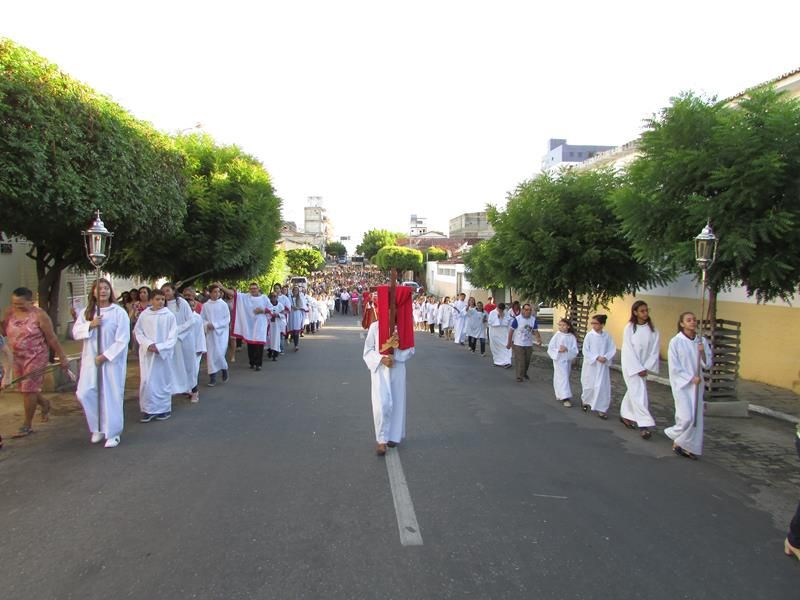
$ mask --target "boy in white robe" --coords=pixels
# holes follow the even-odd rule
[[[195,344],[195,368],[192,375],[192,382],[194,385],[191,392],[191,402],[195,403],[199,402],[199,374],[202,357],[206,352],[207,348],[204,323],[201,315],[202,309],[202,304],[197,301],[195,297],[188,300],[192,311],[192,321],[193,319],[192,333]]]
[[[176,294],[174,284],[168,283],[162,286],[166,301],[166,307],[174,314],[176,321],[178,339],[174,351],[174,357],[171,364],[173,371],[173,394],[190,394],[192,387],[192,375],[196,361],[194,337],[191,332],[192,324],[192,311],[187,301],[181,296]]]
[[[452,303],[454,313],[453,317],[454,321],[454,342],[463,345],[465,337],[464,332],[467,303],[465,293],[458,294],[458,299]]]
[[[488,314],[487,322],[489,327],[490,350],[492,354],[494,365],[509,369],[511,365],[512,354],[511,350],[506,347],[511,320],[511,316],[507,312],[505,303],[499,303],[496,308]]]
[[[140,377],[139,399],[142,416],[140,421],[146,423],[154,420],[165,420],[171,417],[171,397],[173,393],[172,383],[174,351],[177,341],[177,325],[175,317],[170,310],[165,307],[165,296],[161,290],[153,290],[150,307],[143,311],[138,318],[134,331],[139,347]]]
[[[304,328],[304,324],[306,320],[309,311],[308,304],[305,294],[301,292],[299,287],[295,286],[292,291],[291,302],[291,308],[288,327],[288,332],[291,336],[295,352],[299,351],[299,338]]]
[[[96,314],[96,301],[90,301],[89,308],[77,312],[72,331],[74,340],[83,340],[80,375],[76,394],[84,410],[93,444],[106,439],[105,447],[112,448],[119,444],[124,422],[123,406],[126,376],[128,347],[130,339],[130,320],[126,311],[115,302],[110,283],[105,278],[93,284],[92,295],[99,286],[100,316]],[[100,422],[98,422],[98,368],[102,369],[102,392],[100,400]],[[97,342],[98,326],[100,330],[102,354],[98,357]]]
[[[212,284],[209,288],[210,299],[203,304],[202,317],[205,328],[207,351],[206,360],[209,377],[208,387],[215,387],[217,379],[217,374],[221,372],[223,377],[223,381],[227,381],[227,373],[228,367],[226,356],[230,323],[230,311],[225,301],[221,299],[222,291],[218,284]]]
[[[673,451],[677,454],[694,460],[701,455],[703,450],[703,433],[704,429],[703,412],[704,381],[703,370],[712,367],[713,359],[710,346],[706,339],[697,333],[698,323],[695,315],[689,311],[681,315],[679,321],[679,333],[670,340],[668,353],[669,377],[675,405],[675,424],[663,431],[673,442]]]
[[[379,329],[380,321],[375,321],[369,327],[364,345],[363,358],[371,374],[371,397],[376,440],[376,453],[380,456],[385,455],[387,447],[395,447],[405,438],[406,404],[406,378],[405,363],[414,353],[413,345],[406,349],[393,348],[393,354],[381,354]],[[411,329],[411,340],[413,344],[413,317],[411,313],[410,294],[409,302],[402,307],[398,306],[398,310],[407,310],[407,319]],[[380,286],[377,291],[381,296],[386,293],[388,286]]]
[[[610,368],[613,359],[616,354],[616,348],[612,339],[603,329],[607,319],[606,315],[594,315],[590,321],[591,330],[587,334],[583,342],[583,361],[581,373],[582,394],[581,398],[583,411],[587,413],[591,410],[596,412],[601,419],[606,419],[611,400],[610,373]]]
[[[274,363],[281,351],[282,333],[282,321],[283,307],[278,301],[276,294],[273,292],[269,297],[269,304],[267,305],[268,331],[268,356]]]
[[[567,319],[561,319],[558,324],[558,330],[549,341],[547,352],[553,362],[554,373],[553,378],[553,385],[556,399],[562,403],[564,407],[572,407],[571,401],[572,393],[569,379],[572,362],[578,353],[578,346],[572,325]]]
[[[644,301],[636,301],[632,306],[630,322],[626,326],[623,332],[622,369],[627,388],[620,407],[620,421],[628,428],[639,427],[641,438],[648,440],[652,435],[650,429],[655,426],[655,421],[649,411],[649,402],[647,393],[646,380],[648,372],[659,373],[659,334],[653,325],[649,315],[649,308]]]

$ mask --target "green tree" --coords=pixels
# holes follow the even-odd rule
[[[160,245],[158,253],[148,244],[141,244],[130,250],[132,260],[128,270],[150,276],[167,275],[184,281],[199,274],[205,274],[212,279],[245,279],[265,272],[271,263],[281,223],[280,199],[276,197],[268,173],[259,161],[236,146],[218,146],[210,136],[203,134],[177,136],[176,143],[186,156],[189,183],[187,216],[181,231]]]
[[[505,288],[511,286],[504,264],[500,259],[503,254],[502,249],[496,246],[497,242],[493,237],[482,241],[473,246],[463,257],[466,268],[466,276],[473,285],[487,289]]]
[[[186,211],[184,160],[171,139],[131,115],[108,98],[74,80],[37,54],[6,39],[0,39],[0,227],[7,233],[24,237],[33,244],[28,255],[36,262],[39,304],[56,320],[61,273],[68,266],[89,267],[82,250],[81,231],[90,225],[95,207],[101,209],[104,222],[115,235],[108,270],[130,270],[127,249],[138,245],[155,254],[160,242],[181,229]]]
[[[639,258],[652,261],[663,269],[678,273],[697,273],[692,240],[709,220],[720,241],[716,261],[707,274],[712,302],[708,312],[713,322],[716,317],[716,296],[719,291],[741,283],[759,301],[791,298],[800,283],[800,115],[800,101],[789,99],[770,88],[752,90],[738,105],[732,106],[687,93],[673,99],[671,105],[649,120],[639,143],[640,155],[629,168],[627,182],[617,195],[616,207]]]
[[[235,280],[224,280],[223,283],[228,287],[238,290],[246,290],[251,282],[257,283],[261,289],[263,293],[268,294],[272,291],[272,287],[277,283],[282,284],[286,282],[289,272],[286,254],[283,250],[277,250],[273,255],[270,265],[268,270],[254,277]],[[203,279],[209,283],[214,279]]]
[[[393,268],[397,269],[399,274],[401,274],[406,271],[412,271],[416,274],[421,272],[423,265],[423,254],[418,250],[409,248],[394,246],[385,246],[378,251],[374,258],[374,262],[378,268],[387,271]]]
[[[426,255],[428,261],[437,261],[444,260],[448,257],[447,251],[441,248],[434,246],[427,249]]]
[[[325,247],[326,254],[339,258],[347,255],[347,249],[343,243],[334,241],[335,242],[329,242]]]
[[[403,234],[396,233],[381,229],[373,229],[364,233],[362,241],[357,247],[357,253],[366,257],[371,261],[381,248],[394,245],[398,239]]]
[[[287,251],[286,254],[288,266],[292,275],[301,276],[307,276],[323,267],[325,263],[324,257],[318,250],[311,248],[300,248]]]
[[[618,178],[612,171],[587,172],[565,171],[556,176],[544,174],[520,184],[510,196],[504,212],[490,206],[489,219],[496,232],[490,243],[477,253],[488,248],[491,254],[479,256],[478,267],[505,265],[497,271],[503,281],[512,285],[526,296],[574,308],[580,299],[592,306],[605,305],[614,298],[654,282],[658,279],[645,264],[635,259],[630,244],[624,236],[609,199],[618,186]],[[478,272],[478,280],[483,275],[491,284],[491,274]]]

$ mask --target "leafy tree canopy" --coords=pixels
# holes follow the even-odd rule
[[[627,183],[616,196],[616,208],[640,258],[651,260],[676,272],[697,272],[692,241],[709,219],[719,240],[716,262],[709,271],[709,285],[713,292],[741,283],[760,301],[792,297],[800,283],[800,101],[789,99],[770,88],[754,90],[734,107],[688,93],[673,99],[672,104],[650,120],[639,144],[640,156],[629,168]]]
[[[251,282],[257,283],[264,294],[269,294],[276,283],[284,284],[289,274],[286,252],[279,250],[274,253],[268,270],[254,277],[235,280],[224,280],[223,283],[228,287],[238,290],[246,290],[249,286]],[[212,278],[206,281],[211,282]]]
[[[445,260],[448,255],[446,250],[435,246],[429,247],[426,253],[428,261],[436,261]]]
[[[329,242],[325,247],[326,254],[337,257],[343,257],[347,255],[347,250],[344,244],[340,242],[335,241],[333,242]]]
[[[269,268],[279,234],[281,200],[275,196],[269,175],[260,162],[235,146],[217,146],[209,135],[195,134],[177,137],[176,144],[186,155],[188,187],[188,211],[182,230],[160,246],[156,252],[151,244],[140,244],[135,248],[128,248],[130,259],[127,271],[153,276],[168,274],[177,279],[183,279],[201,273],[208,273],[212,279],[243,279],[263,273]]]
[[[591,305],[606,304],[612,299],[654,282],[657,278],[645,265],[634,258],[630,244],[622,233],[619,221],[612,209],[610,197],[618,185],[617,175],[610,171],[585,172],[565,171],[556,176],[544,174],[520,184],[510,196],[505,211],[489,208],[489,219],[496,232],[490,243],[477,252],[478,277],[484,276],[491,282],[491,274],[479,272],[482,267],[504,265],[498,272],[504,282],[512,285],[526,296],[564,305],[571,306],[580,298]]]
[[[170,138],[158,132],[149,124],[138,120],[108,98],[74,80],[37,54],[6,39],[0,39],[0,221],[3,231],[24,237],[34,244],[30,255],[37,263],[40,305],[54,314],[61,271],[70,265],[89,266],[83,255],[81,233],[92,222],[94,209],[99,208],[107,227],[115,233],[109,270],[129,271],[125,249],[135,245],[147,247],[151,253],[160,239],[172,235],[181,228],[186,213],[184,159]]]
[[[463,257],[466,268],[466,276],[473,285],[487,289],[511,287],[511,283],[508,279],[504,265],[501,260],[503,254],[501,249],[497,247],[497,240],[493,237],[487,240],[482,241],[473,246]]]
[[[300,248],[287,251],[286,256],[289,269],[291,274],[297,276],[307,276],[323,267],[325,263],[324,257],[318,250],[311,248]]]
[[[373,229],[364,233],[362,241],[357,248],[357,253],[366,257],[371,261],[381,248],[394,245],[398,239],[403,234],[396,233],[381,229]]]
[[[374,263],[381,269],[387,271],[393,268],[397,269],[399,273],[410,271],[417,273],[421,272],[423,264],[423,254],[418,250],[395,246],[385,246],[378,251],[374,258]]]

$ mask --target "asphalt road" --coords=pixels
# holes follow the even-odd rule
[[[773,599],[798,597],[799,564],[782,556],[783,532],[754,499],[751,482],[710,458],[695,463],[674,456],[664,436],[645,443],[613,421],[604,422],[554,402],[549,371],[533,367],[531,383],[517,384],[511,371],[490,367],[491,362],[424,334],[418,336],[416,356],[408,363],[409,407],[408,438],[398,451],[423,545],[402,545],[385,459],[374,456],[368,373],[361,359],[363,342],[352,318],[337,318],[318,335],[303,338],[301,352],[288,354],[258,373],[247,370],[243,351],[228,384],[202,389],[199,405],[176,401],[172,420],[140,425],[136,403],[128,403],[123,443],[113,451],[90,445],[81,417],[63,417],[63,425],[46,437],[31,436],[0,464],[0,595],[1,599],[98,598],[175,599],[315,598],[348,599],[474,598],[567,599]]]

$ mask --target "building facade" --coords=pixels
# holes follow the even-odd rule
[[[573,166],[581,163],[594,157],[600,153],[614,149],[614,146],[598,145],[574,145],[568,144],[566,139],[550,139],[548,142],[548,150],[542,159],[542,163],[541,167],[543,171],[550,172],[566,166]]]
[[[469,239],[486,239],[490,238],[495,234],[488,220],[487,212],[480,212],[464,213],[450,220],[449,225],[449,237],[452,239],[464,240]]]

